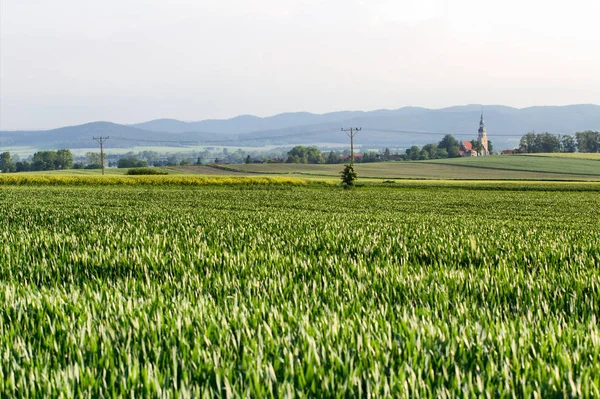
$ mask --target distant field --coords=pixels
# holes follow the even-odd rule
[[[180,173],[191,174],[214,175],[249,175],[245,172],[239,172],[227,170],[209,166],[199,165],[195,165],[193,166],[184,166],[170,167],[166,168],[169,173]],[[239,165],[226,165],[229,167],[234,167]]]
[[[360,179],[406,179],[493,180],[577,180],[600,181],[600,156],[596,154],[535,154],[539,156],[522,155],[463,158],[423,161],[355,164]],[[239,164],[211,166],[210,165],[165,167],[159,169],[169,174],[188,175],[253,176],[260,175],[288,175],[292,177],[338,179],[342,165],[280,164],[268,164]],[[34,175],[100,175],[100,170],[68,170],[64,171],[30,172],[19,174]],[[121,175],[126,173],[127,169],[107,168],[106,175]]]
[[[101,169],[70,169],[68,170],[40,171],[34,172],[24,172],[14,173],[14,175],[74,175],[81,176],[79,175],[90,176],[101,175]],[[105,168],[105,175],[124,175],[130,169],[126,168]],[[165,167],[157,168],[162,172],[170,174],[183,174],[184,172],[176,169]]]
[[[15,175],[84,175],[88,176],[97,175],[101,175],[101,169],[70,169],[68,170],[39,171],[33,172],[23,172],[15,173]],[[128,169],[110,168],[105,168],[105,175],[121,175],[125,174]]]
[[[600,180],[600,163],[592,160],[572,158],[516,156],[494,156],[477,158],[462,158],[426,161],[355,164],[360,178],[389,179],[419,179],[504,180]],[[227,165],[223,167],[230,173],[286,174],[301,176],[330,177],[337,177],[342,165],[276,164],[244,164],[242,165]],[[203,173],[206,167],[175,168],[190,173]]]
[[[470,167],[533,172],[540,173],[576,174],[585,175],[600,176],[600,165],[597,161],[582,158],[568,157],[538,156],[536,157],[521,155],[506,155],[502,156],[496,156],[473,158],[459,158],[425,161],[424,162],[435,164],[442,164]]]
[[[545,157],[564,158],[583,159],[600,161],[600,153],[537,153],[535,154],[522,154],[525,155],[530,156]]]
[[[28,156],[33,154],[38,151],[38,149],[34,147],[26,146],[2,146],[1,152],[7,151],[11,153],[13,157],[15,155],[16,155],[20,157],[28,157]]]

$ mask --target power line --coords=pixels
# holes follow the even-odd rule
[[[432,135],[443,136],[447,135],[460,136],[470,136],[470,133],[458,133],[438,132],[424,131],[402,130],[391,129],[373,128],[364,128],[367,130],[371,131],[389,133],[408,134],[412,135],[416,134],[421,135]],[[494,134],[493,137],[522,137],[522,134]]]
[[[185,145],[220,144],[237,143],[247,141],[272,140],[299,137],[305,137],[325,133],[334,133],[333,129],[324,130],[269,136],[245,137],[241,134],[235,138],[213,140],[173,140],[149,139],[141,138],[137,139],[124,137],[112,137],[111,140],[130,142],[155,143],[167,143]],[[372,132],[392,133],[405,135],[434,136],[444,136],[450,134],[456,136],[468,136],[468,133],[456,133],[425,131],[406,130],[396,129],[374,128],[364,128],[366,130]],[[362,130],[363,128],[352,128],[344,129],[340,129],[345,132],[351,139],[351,160],[354,161],[353,150],[353,140],[357,132]],[[520,137],[523,135],[513,134],[494,134],[494,137]],[[98,140],[106,141],[108,137],[93,138],[101,145],[101,153],[104,145]]]
[[[130,142],[157,143],[168,143],[184,145],[219,144],[235,143],[252,141],[280,139],[298,137],[304,137],[324,133],[334,133],[333,127],[332,129],[280,135],[252,137],[244,137],[243,133],[234,138],[214,140],[183,140],[156,139],[136,138],[118,137],[112,136],[111,140]],[[363,128],[367,131],[372,132],[393,133],[406,135],[433,136],[444,136],[449,134],[456,136],[470,136],[470,133],[454,133],[426,131],[407,130],[376,128]],[[523,137],[519,134],[494,134],[494,137]],[[86,141],[87,139],[82,138],[75,141]]]
[[[244,141],[268,140],[285,138],[296,137],[302,137],[324,133],[333,132],[333,129],[329,130],[324,130],[300,133],[298,134],[290,134],[274,136],[247,137],[249,138],[240,137],[233,139],[209,140],[164,140],[142,139],[135,139],[119,137],[113,137],[112,140],[135,142],[167,143],[174,143],[192,145],[207,144],[230,143]]]

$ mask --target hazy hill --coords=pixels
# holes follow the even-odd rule
[[[184,122],[173,119],[160,119],[132,125],[135,127],[157,132],[163,132],[178,133],[202,131],[202,132],[225,133],[238,134],[264,130],[270,130],[332,122],[338,122],[352,118],[357,115],[364,114],[361,112],[345,111],[325,114],[314,114],[306,112],[288,113],[279,114],[274,116],[262,118],[251,115],[243,115],[228,119],[219,120],[213,119],[194,122]]]
[[[194,144],[199,140],[210,140],[215,138],[213,134],[198,132],[183,134],[162,133],[150,131],[130,126],[106,122],[94,122],[86,124],[42,131],[2,131],[2,145],[6,147],[15,146],[29,146],[41,149],[72,148],[81,148],[94,147],[98,144],[92,138],[98,136],[111,137],[106,142],[106,148],[125,148],[139,145],[152,146],[178,146]],[[223,134],[220,138],[229,139],[229,135]]]
[[[347,144],[348,138],[340,131],[341,127],[358,126],[364,128],[355,140],[358,145],[378,147],[387,146],[398,148],[438,141],[445,134],[452,134],[461,139],[476,138],[481,109],[478,104],[437,109],[406,107],[395,110],[357,111],[346,111],[323,114],[315,114],[303,112],[281,114],[264,118],[246,115],[224,120],[208,120],[193,122],[185,122],[173,119],[159,119],[128,126],[105,122],[97,122],[45,131],[32,131],[2,132],[2,146],[31,146],[39,148],[77,148],[95,146],[92,136],[110,136],[107,147],[132,147],[136,145],[176,146],[187,145],[279,145],[331,143]],[[563,106],[533,107],[520,109],[503,106],[484,106],[484,114],[488,135],[498,149],[516,147],[521,136],[529,131],[569,134],[585,130],[600,130],[600,105],[571,105]]]
[[[285,135],[289,133],[295,135],[293,143],[323,142],[328,143],[347,143],[347,137],[339,131],[341,127],[358,126],[364,128],[356,138],[358,144],[371,145],[408,146],[414,144],[419,145],[429,142],[437,142],[445,134],[452,134],[458,138],[469,140],[476,137],[480,119],[481,107],[473,105],[433,110],[421,108],[404,108],[397,110],[386,110],[352,113],[351,118],[336,122],[324,123],[253,132],[242,135],[246,138],[252,138],[273,136],[278,137],[273,143],[291,141]],[[521,136],[529,131],[569,134],[585,130],[600,130],[600,105],[576,105],[559,107],[537,107],[518,109],[502,106],[486,106],[483,111],[489,138],[499,148],[511,148],[517,145]],[[309,132],[321,132],[313,134]]]
[[[449,130],[457,131],[472,130],[472,125],[478,126],[481,105],[466,105],[433,110],[415,107],[406,107],[395,110],[357,111],[348,111],[323,114],[315,114],[303,112],[295,113],[286,113],[264,118],[246,115],[224,120],[208,120],[193,122],[184,122],[172,119],[161,119],[137,124],[132,126],[152,131],[178,133],[199,131],[221,133],[244,133],[271,130],[310,125],[322,125],[353,120],[366,122],[388,128],[444,131]],[[598,126],[600,122],[600,105],[571,105],[565,106],[533,107],[520,109],[503,106],[484,106],[485,119],[493,130],[504,133],[524,130],[525,134],[528,130],[567,132],[584,129],[590,124]]]

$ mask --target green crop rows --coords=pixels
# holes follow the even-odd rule
[[[2,186],[0,192],[0,397],[53,396],[112,397],[116,396],[327,397],[387,396],[392,397],[527,397],[600,396],[600,191],[489,190],[445,187],[382,188],[366,187],[355,190],[321,187],[146,187]]]

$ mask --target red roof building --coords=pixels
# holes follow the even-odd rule
[[[472,147],[472,143],[469,141],[461,141],[460,144],[459,148],[459,152],[461,156],[477,156],[476,150],[475,152]]]
[[[346,160],[350,158],[350,155],[343,155],[339,157],[342,160]],[[363,155],[364,154],[354,154],[354,158],[357,159],[362,159]]]

